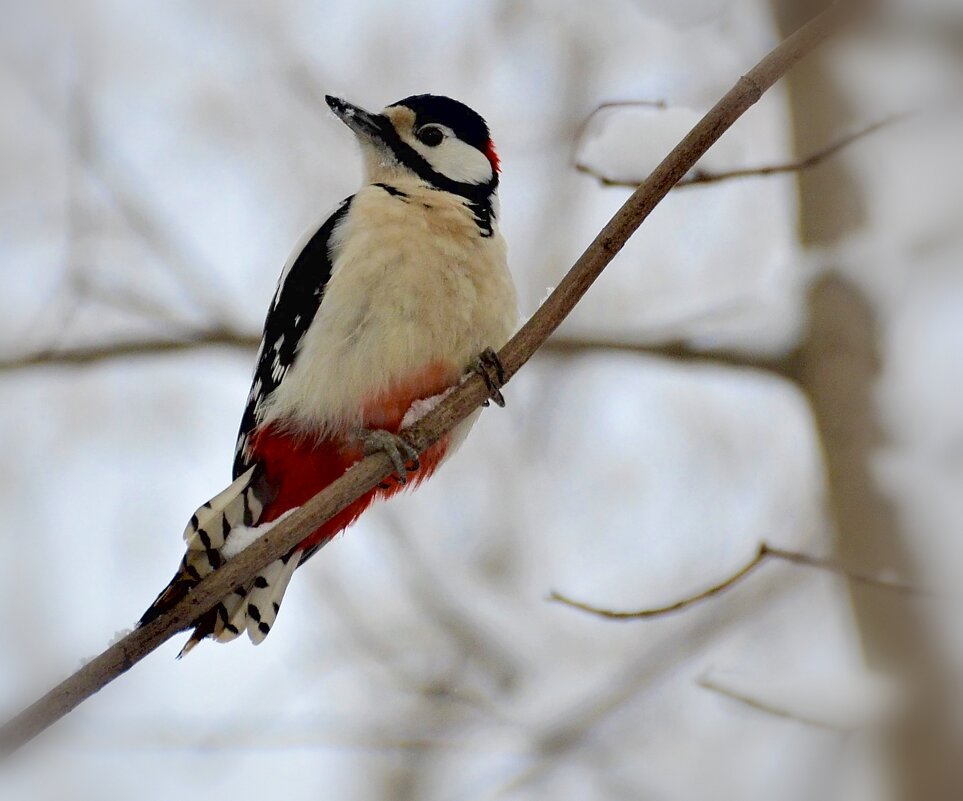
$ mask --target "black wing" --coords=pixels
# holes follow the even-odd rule
[[[249,436],[259,422],[264,402],[279,385],[295,362],[300,344],[316,314],[332,269],[330,238],[335,228],[348,212],[352,196],[342,201],[339,207],[309,240],[286,273],[282,276],[266,319],[252,384],[240,426],[236,447],[233,474],[235,479],[250,467]]]

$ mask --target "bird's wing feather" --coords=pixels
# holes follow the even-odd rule
[[[249,469],[252,463],[249,438],[252,432],[259,422],[265,400],[275,391],[295,362],[300,344],[316,314],[332,270],[330,243],[332,233],[348,212],[352,198],[343,200],[338,208],[292,257],[282,272],[274,298],[266,318],[251,388],[240,426],[236,447],[233,474],[236,478]]]

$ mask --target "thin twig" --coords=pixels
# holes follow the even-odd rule
[[[551,592],[548,599],[603,618],[621,620],[635,620],[657,617],[680,611],[716,596],[737,585],[769,560],[779,560],[828,572],[841,576],[851,581],[906,595],[917,596],[930,595],[929,591],[904,581],[888,579],[848,569],[832,560],[773,547],[763,541],[752,558],[737,571],[718,583],[705,590],[664,606],[631,611],[619,611],[595,606],[572,599],[556,591]]]
[[[850,581],[878,588],[887,591],[912,596],[923,597],[932,595],[932,591],[908,582],[883,577],[854,570],[843,566],[831,559],[818,557],[773,547],[763,543],[767,557],[788,562],[793,564],[810,567],[838,575]]]
[[[664,606],[632,611],[619,611],[598,607],[572,599],[556,591],[550,593],[549,600],[560,603],[605,618],[626,620],[650,618],[678,612],[722,593],[736,585],[762,565],[768,554],[764,543],[752,559],[737,571],[722,581],[701,592]]]
[[[0,358],[0,373],[43,367],[63,367],[85,366],[120,359],[175,354],[208,348],[226,347],[247,350],[255,350],[261,341],[259,336],[224,328],[214,328],[193,332],[187,332],[175,338],[146,338],[123,340],[100,344],[63,349],[47,350]]]
[[[286,553],[341,510],[386,479],[393,469],[387,454],[379,453],[368,456],[231,560],[207,577],[171,610],[117,642],[0,729],[0,753],[10,752],[24,744],[190,624],[236,587],[243,584],[269,564]],[[655,207],[719,137],[788,70],[853,16],[860,4],[836,3],[782,42],[737,83],[679,143],[639,189],[630,196],[560,282],[556,289],[499,353],[507,378],[513,376],[551,335]],[[489,393],[481,377],[474,373],[423,419],[404,432],[409,443],[421,453],[483,404]]]
[[[709,676],[703,676],[697,680],[698,686],[739,702],[751,708],[769,715],[794,721],[815,728],[822,729],[844,735],[851,734],[856,729],[810,716],[807,716],[781,707],[727,687],[715,681]]]
[[[541,352],[564,355],[584,353],[612,352],[629,353],[687,363],[714,365],[743,369],[760,370],[794,380],[797,368],[796,355],[794,351],[772,354],[760,354],[731,349],[701,349],[681,340],[653,344],[597,337],[566,337],[554,336],[544,345]]]
[[[915,113],[907,111],[893,114],[863,127],[812,153],[805,157],[783,163],[715,172],[697,169],[690,175],[682,179],[676,184],[676,188],[716,183],[733,179],[767,176],[804,171],[812,168],[831,158],[852,144],[881,130],[910,118]],[[621,179],[603,175],[583,162],[575,161],[573,165],[576,170],[596,178],[601,185],[608,187],[636,188],[642,182],[637,179]]]

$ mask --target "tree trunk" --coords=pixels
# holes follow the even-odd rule
[[[890,572],[906,579],[914,578],[914,565],[892,504],[884,497],[872,474],[872,459],[885,439],[873,406],[873,392],[881,361],[878,320],[870,302],[858,287],[830,270],[812,286],[808,298],[809,331],[798,352],[798,380],[810,399],[825,454],[829,511],[838,561],[856,570],[874,573]],[[938,652],[916,607],[902,597],[850,581],[848,589],[868,668],[906,679],[915,699],[885,737],[886,762],[896,797],[910,801],[935,801],[963,797],[963,770],[953,748],[952,724]],[[840,158],[799,174],[799,235],[804,246],[827,247],[862,228],[865,218],[858,182]],[[815,151],[851,124],[824,55],[816,53],[791,72],[789,82],[795,149],[801,155]],[[776,3],[778,24],[786,35],[821,6],[808,0]]]

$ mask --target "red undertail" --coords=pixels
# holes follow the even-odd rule
[[[273,425],[256,432],[251,443],[255,459],[263,463],[266,481],[277,493],[260,518],[262,523],[275,520],[285,512],[304,503],[336,480],[363,456],[361,443],[341,438],[315,440],[287,433]],[[405,382],[395,385],[388,391],[365,401],[363,418],[366,429],[381,429],[397,433],[404,415],[414,401],[439,394],[458,381],[458,369],[435,363]],[[377,497],[390,497],[405,488],[393,475],[383,487],[370,491],[338,513],[333,518],[302,541],[299,547],[305,549],[326,542],[355,521]],[[433,473],[445,455],[449,440],[445,437],[421,455],[419,471],[409,474],[409,486],[415,486]]]

